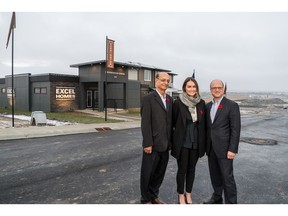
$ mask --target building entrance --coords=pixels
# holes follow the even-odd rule
[[[99,99],[98,90],[87,90],[86,93],[86,108],[93,108],[93,110],[95,109],[99,109]]]

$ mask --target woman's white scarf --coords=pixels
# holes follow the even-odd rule
[[[187,106],[192,118],[193,122],[196,122],[197,120],[197,112],[196,105],[200,102],[201,98],[198,94],[196,98],[189,96],[188,96],[186,92],[183,92],[183,93],[179,95],[179,97],[183,104],[185,104]]]

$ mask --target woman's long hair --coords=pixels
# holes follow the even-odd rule
[[[188,82],[191,81],[195,84],[197,90],[195,91],[197,91],[197,95],[200,96],[199,90],[199,86],[197,82],[194,78],[190,77],[187,77],[184,82],[182,86],[183,93],[184,92],[186,92],[186,87]]]

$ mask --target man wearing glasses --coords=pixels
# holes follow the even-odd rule
[[[170,78],[169,73],[161,72],[156,75],[156,90],[144,97],[141,106],[141,128],[143,139],[143,153],[141,171],[140,190],[141,188],[141,204],[165,204],[159,197],[159,189],[163,181],[169,158],[169,151],[171,147],[172,123],[172,98],[167,94],[165,92],[169,86]]]
[[[209,200],[204,202],[204,204],[222,204],[223,202],[222,194],[224,190],[225,204],[237,204],[237,192],[236,185],[233,173],[233,160],[238,152],[238,148],[240,136],[241,124],[239,107],[237,103],[226,98],[224,92],[224,83],[220,80],[213,80],[210,85],[210,90],[213,97],[213,100],[206,105],[207,112],[207,146],[206,153],[208,156],[208,162],[211,181],[214,191],[213,195]]]

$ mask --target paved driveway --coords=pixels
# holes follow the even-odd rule
[[[128,204],[139,203],[140,196],[139,185],[139,177],[141,161],[141,135],[140,128],[73,135],[5,141],[0,141],[0,203],[91,203]],[[283,110],[268,116],[242,116],[242,137],[269,138],[277,140],[279,144],[272,146],[252,145],[241,141],[238,155],[234,162],[235,175],[238,191],[238,202],[245,204],[270,204],[283,203],[288,204],[288,174],[287,170],[288,158],[288,137],[287,133],[288,123],[287,111]],[[196,177],[193,192],[193,201],[197,204],[210,197],[212,192],[207,165],[207,156],[199,160],[196,172]],[[170,157],[166,175],[160,191],[160,196],[169,203],[177,203],[177,199],[175,178],[177,169],[175,159]]]

